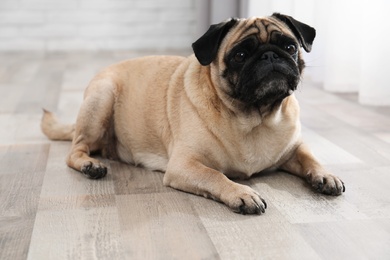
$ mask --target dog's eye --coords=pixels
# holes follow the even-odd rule
[[[246,57],[246,53],[244,52],[237,52],[234,57],[234,61],[238,63],[243,63],[245,61]]]
[[[285,50],[291,55],[292,55],[296,54],[297,50],[297,48],[294,44],[290,44],[285,46]]]

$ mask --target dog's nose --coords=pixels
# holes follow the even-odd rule
[[[265,60],[271,63],[275,62],[274,61],[279,59],[279,57],[275,52],[271,51],[266,51],[268,52],[263,53],[260,58],[261,60]]]

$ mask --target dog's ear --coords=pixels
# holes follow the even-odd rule
[[[208,65],[216,58],[218,51],[220,45],[223,39],[232,27],[236,25],[239,19],[232,18],[224,22],[218,24],[214,24],[210,26],[207,32],[196,41],[192,45],[193,50],[198,61],[204,66]]]
[[[306,52],[310,52],[312,47],[312,44],[316,35],[316,33],[315,29],[306,24],[303,23],[296,20],[290,16],[285,15],[278,13],[274,13],[272,16],[276,18],[286,24],[291,30],[298,39],[299,40],[301,45],[305,50]]]

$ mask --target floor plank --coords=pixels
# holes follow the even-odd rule
[[[98,207],[75,209],[46,210],[38,212],[34,226],[34,231],[32,236],[30,249],[28,255],[28,259],[124,259],[124,255],[121,252],[120,238],[117,209],[116,207],[105,206],[107,207]]]
[[[390,242],[389,233],[390,222],[387,218],[386,220],[367,220],[345,221],[338,222],[310,223],[300,224],[299,227],[301,233],[321,257],[323,259],[388,259],[390,255]]]
[[[22,145],[0,146],[0,166],[1,164],[0,173],[0,259],[25,259],[29,250],[32,232],[37,212],[41,188],[46,166],[48,156],[49,145],[45,144],[39,145]]]
[[[119,210],[123,241],[125,247],[129,256],[134,259],[213,259],[218,258],[217,252],[208,234],[190,200],[188,194],[172,192],[174,193],[130,194],[132,195],[117,195],[117,201]]]

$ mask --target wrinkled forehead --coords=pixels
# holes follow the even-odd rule
[[[273,35],[276,33],[295,38],[290,29],[277,19],[270,17],[258,18],[260,17],[255,17],[247,19],[240,19],[236,27],[232,30],[227,42],[226,43],[225,48],[229,49],[238,42],[250,36],[255,35],[258,39],[260,43],[268,43]]]

